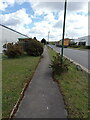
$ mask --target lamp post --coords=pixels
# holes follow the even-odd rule
[[[49,37],[50,31],[48,31],[48,44],[49,42]]]
[[[61,56],[61,61],[63,64],[63,54],[64,44],[64,40],[65,30],[65,26],[66,14],[67,1],[68,0],[65,0],[64,11],[64,16],[63,29],[62,42],[62,43]]]

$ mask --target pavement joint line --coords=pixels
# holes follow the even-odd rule
[[[80,66],[82,69],[83,70],[90,74],[90,70],[89,70],[80,64],[76,62],[70,58],[64,55],[64,57],[71,61],[72,62],[76,65]],[[55,49],[55,48],[52,49],[58,53],[61,53],[59,52],[56,50]]]

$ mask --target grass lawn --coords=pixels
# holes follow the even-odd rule
[[[73,47],[67,47],[69,48],[79,50],[90,50],[90,46],[88,49],[86,46],[83,46],[75,48]]]
[[[17,101],[20,96],[20,94],[25,84],[26,83],[30,81],[34,72],[35,72],[35,69],[39,62],[40,58],[41,57],[32,57],[26,56],[24,57],[12,59],[8,59],[4,58],[2,61],[2,86],[3,84],[2,91],[2,114],[3,118],[8,118],[10,114],[11,110],[12,112],[13,107]]]
[[[83,71],[79,71],[77,70],[75,65],[72,62],[69,67],[69,68],[68,72],[64,73],[60,75],[54,75],[54,77],[57,81],[58,80],[59,83],[58,84],[61,92],[62,92],[66,106],[66,108],[68,112],[68,118],[88,118],[88,75],[87,73]],[[52,59],[54,58],[51,56],[55,56],[56,54],[55,50],[54,52],[50,47],[48,50],[51,60]]]
[[[2,60],[0,58],[0,120],[1,120],[2,116]]]

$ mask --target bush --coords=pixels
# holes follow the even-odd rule
[[[45,46],[46,44],[47,43],[45,39],[44,38],[41,40],[41,44],[42,42]]]
[[[73,42],[70,42],[69,46],[71,47],[76,45],[78,43],[76,43],[72,41]]]
[[[35,56],[40,56],[43,52],[43,47],[42,43],[41,43],[38,41],[34,39],[30,39],[32,40],[27,40],[29,41],[25,42],[25,51],[26,51],[28,55]]]
[[[86,49],[90,49],[90,46],[85,46]]]
[[[75,48],[79,48],[81,46],[77,45],[72,45],[71,47]]]
[[[55,42],[52,42],[52,45],[55,45]]]
[[[68,71],[68,69],[69,63],[67,63],[67,59],[64,58],[63,63],[61,61],[61,57],[58,53],[56,57],[55,55],[54,58],[51,62],[51,65],[50,65],[53,71],[53,73],[58,74],[60,74],[64,72]]]
[[[13,58],[21,56],[23,53],[23,49],[20,45],[16,43],[17,44],[9,43],[7,45],[7,50],[4,50],[5,55],[9,56],[7,57],[9,58]]]

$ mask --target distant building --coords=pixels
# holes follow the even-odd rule
[[[77,45],[90,46],[90,35],[88,36],[81,37],[77,39],[74,39],[74,42],[78,44]]]
[[[64,41],[64,47],[68,47],[70,43],[70,41],[73,39],[65,38]],[[57,42],[56,41],[56,46],[60,46],[61,48],[62,44],[62,40],[61,40]]]
[[[56,43],[55,41],[55,45],[58,47],[60,47],[59,42],[58,40]]]
[[[18,41],[19,38],[27,38],[28,36],[19,32],[8,27],[4,25],[0,24],[0,54],[2,52],[3,48],[2,49],[3,44],[6,44],[10,42],[16,43],[14,42]]]

